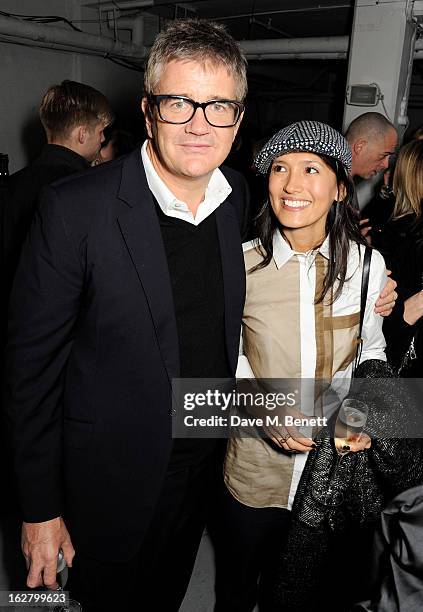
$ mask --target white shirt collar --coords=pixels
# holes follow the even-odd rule
[[[284,265],[295,255],[307,258],[315,256],[316,251],[313,250],[306,253],[300,253],[292,250],[287,242],[282,236],[279,230],[276,230],[273,235],[273,258],[278,269]],[[321,253],[324,257],[329,258],[329,237],[327,236],[322,244],[317,251]]]
[[[219,168],[213,171],[206,189],[204,199],[199,206],[195,218],[185,202],[177,199],[159,176],[154,168],[147,152],[148,139],[142,144],[141,155],[146,175],[148,185],[164,214],[170,217],[182,219],[196,226],[198,225],[217,209],[220,204],[224,202],[232,191],[232,188]]]

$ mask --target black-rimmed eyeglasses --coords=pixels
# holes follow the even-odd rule
[[[197,108],[202,108],[206,120],[212,127],[231,127],[236,125],[245,107],[242,103],[232,100],[218,99],[200,103],[184,96],[172,95],[156,95],[150,94],[147,99],[157,106],[158,112],[161,120],[168,123],[175,124],[185,124],[192,120]]]

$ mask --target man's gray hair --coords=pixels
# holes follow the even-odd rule
[[[367,112],[354,119],[349,126],[345,134],[346,138],[350,144],[361,138],[365,138],[367,140],[372,140],[379,139],[385,136],[386,132],[392,129],[396,130],[395,126],[382,114],[375,112]]]
[[[180,19],[170,22],[166,28],[158,34],[151,48],[145,69],[144,80],[144,87],[145,95],[153,93],[158,84],[165,65],[172,60],[187,61],[196,61],[203,64],[223,65],[234,78],[236,82],[236,92],[237,100],[242,102],[247,94],[246,60],[238,44],[222,24],[200,19]]]

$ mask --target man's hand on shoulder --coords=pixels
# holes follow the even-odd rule
[[[391,314],[398,296],[397,292],[395,291],[397,284],[395,280],[390,277],[391,271],[387,270],[386,272],[388,276],[387,282],[375,304],[375,313],[385,317]]]
[[[22,529],[22,550],[25,557],[28,569],[27,584],[28,588],[35,588],[43,585],[51,589],[58,589],[58,584],[56,580],[57,558],[59,549],[62,549],[66,563],[70,568],[75,552],[70,537],[63,520],[61,516],[47,521],[38,523],[29,523],[23,522]]]

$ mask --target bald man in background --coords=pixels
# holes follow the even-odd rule
[[[350,146],[352,153],[352,160],[351,177],[367,180],[381,173],[386,173],[389,167],[390,158],[394,154],[398,144],[398,135],[395,126],[382,114],[375,112],[367,112],[353,120],[346,131],[345,136]],[[385,211],[381,211],[379,205],[375,215],[372,208],[367,208],[361,219],[362,235],[371,243],[370,233],[373,222],[381,216],[385,219]],[[355,192],[355,200],[358,207],[361,206]]]
[[[352,178],[359,177],[363,179],[369,179],[379,173],[387,170],[389,166],[389,158],[394,153],[398,143],[398,136],[397,131],[394,125],[380,113],[372,112],[367,112],[353,120],[347,130],[345,136],[350,146],[352,153],[352,165],[351,174]]]

